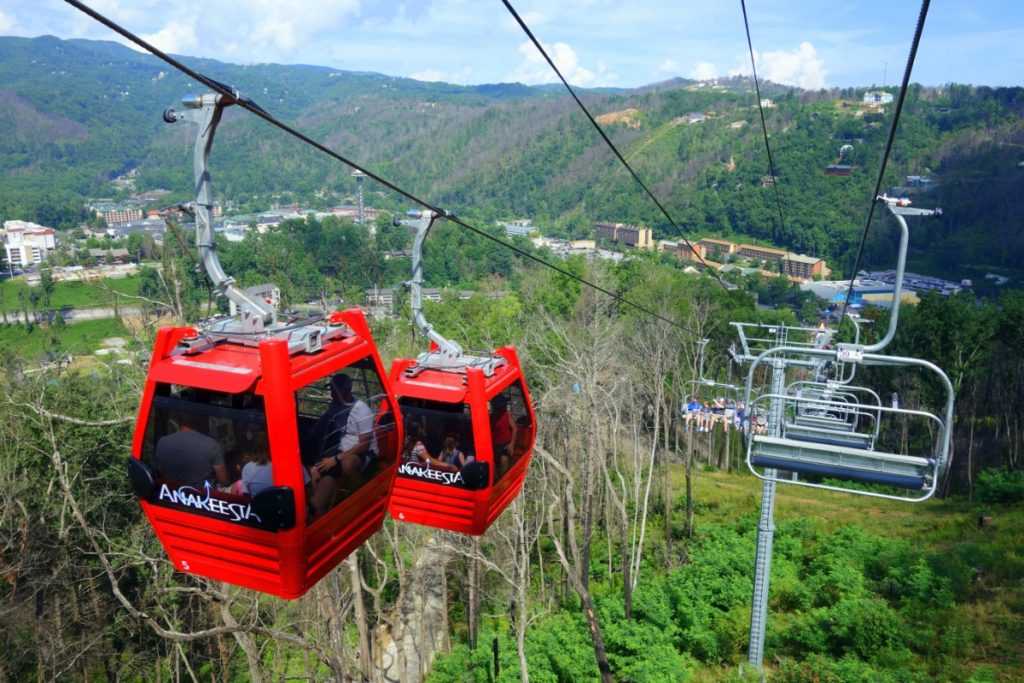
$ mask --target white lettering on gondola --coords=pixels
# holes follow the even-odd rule
[[[400,467],[399,474],[418,478],[445,485],[459,485],[463,484],[463,480],[461,472],[452,472],[429,468],[420,466],[414,463],[403,463]]]
[[[225,500],[212,497],[210,484],[206,483],[204,492],[192,486],[181,486],[173,490],[166,484],[162,484],[158,496],[159,500],[215,514],[227,518],[230,522],[250,521],[262,522],[252,510],[250,505]]]

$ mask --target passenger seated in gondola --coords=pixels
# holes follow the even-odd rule
[[[177,431],[165,435],[158,440],[155,447],[154,463],[161,476],[172,481],[200,488],[207,482],[221,486],[229,486],[231,482],[221,445],[214,439],[201,431],[205,419],[201,416],[189,413],[181,413],[178,417],[179,426]]]
[[[266,436],[262,435],[255,438],[241,459],[242,465],[241,478],[232,485],[231,493],[254,496],[273,485],[273,472],[269,447]],[[322,477],[315,470],[313,478],[303,466],[303,475],[307,498],[315,517],[324,514],[331,506],[335,492],[335,483]]]
[[[423,467],[455,471],[457,467],[446,462],[441,454],[436,457],[430,453],[422,439],[420,426],[413,422],[408,429],[408,434],[403,452],[403,461],[417,464]]]
[[[416,423],[411,423],[406,426],[406,437],[402,452],[402,461],[417,464],[425,464],[426,447],[422,440],[420,424]]]
[[[316,469],[319,474],[333,483],[340,483],[350,492],[361,486],[361,472],[364,466],[375,454],[373,415],[366,403],[356,398],[352,392],[353,380],[348,374],[340,373],[331,378],[329,384],[331,400],[327,410],[311,431],[312,434],[322,433],[320,456],[311,469]]]
[[[451,467],[460,470],[469,462],[475,460],[474,456],[466,454],[458,448],[458,438],[453,435],[448,435],[439,454],[439,459]]]
[[[533,430],[531,426],[530,417],[527,415],[521,415],[516,421],[516,430],[513,451],[513,458],[516,460],[529,451],[533,443]]]
[[[517,427],[507,409],[508,399],[504,394],[498,394],[490,400],[490,422],[492,446],[497,472],[502,473],[506,471],[510,465],[512,453],[511,448],[514,442]]]

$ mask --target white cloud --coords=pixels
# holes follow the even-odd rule
[[[416,80],[427,82],[446,82],[449,77],[447,73],[443,71],[429,69],[410,74],[409,77]]]
[[[350,19],[360,11],[360,0],[290,0],[284,3],[277,0],[251,0],[244,4],[244,13],[234,4],[218,4],[216,17],[208,17],[208,22],[214,29],[208,33],[220,40],[222,35],[245,35],[250,62],[289,61],[296,57],[309,63],[317,52],[317,46],[326,41],[346,39],[344,33],[351,30]]]
[[[657,72],[660,74],[663,73],[675,73],[679,71],[680,66],[678,62],[674,60],[670,59],[666,59],[658,68]]]
[[[776,83],[796,86],[807,89],[818,89],[827,87],[826,80],[829,71],[824,68],[824,61],[817,56],[816,48],[810,43],[806,41],[800,43],[798,48],[790,52],[782,50],[759,54],[755,49],[755,60],[757,65],[759,78],[770,80]],[[747,56],[743,56],[738,59],[738,66],[728,72],[730,76],[752,74]]]
[[[162,51],[169,53],[183,54],[198,46],[195,29],[195,20],[188,23],[172,20],[156,33],[141,35],[142,38]]]
[[[572,85],[584,87],[594,87],[608,84],[614,80],[614,75],[606,74],[604,65],[600,65],[596,72],[581,66],[574,50],[567,43],[557,42],[552,45],[544,45],[545,50],[566,80]],[[513,71],[508,80],[533,85],[558,82],[558,77],[532,42],[522,42],[517,50],[524,56],[523,62]]]
[[[690,72],[689,77],[696,80],[704,81],[715,80],[720,76],[717,68],[713,63],[706,61],[698,61]]]
[[[0,34],[8,35],[14,32],[15,22],[13,18],[9,16],[0,9]]]
[[[463,85],[468,84],[472,75],[472,68],[466,67],[461,70],[456,72],[451,72],[435,69],[426,69],[408,74],[408,78],[426,82],[440,82],[452,84]]]

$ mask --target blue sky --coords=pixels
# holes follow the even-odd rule
[[[89,5],[170,52],[237,63],[303,63],[462,84],[505,82],[548,83],[555,78],[498,0],[221,0],[85,0]],[[739,2],[668,0],[617,1],[595,0],[512,0],[516,8],[573,84],[588,87],[604,86],[633,87],[677,76],[706,79],[751,72]],[[883,85],[900,83],[920,5],[916,0],[748,0],[747,6],[760,77],[807,88]],[[962,1],[936,0],[931,6],[912,80],[931,86],[954,82],[982,85],[1024,85],[1024,3],[1019,0]],[[60,0],[0,0],[0,35],[76,37],[113,40],[119,37]]]

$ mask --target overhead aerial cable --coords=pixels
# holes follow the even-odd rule
[[[741,4],[747,40],[751,61],[755,90],[763,135],[769,166],[780,222],[780,229],[782,236],[786,234],[781,200],[769,140],[760,90],[756,67],[756,63],[745,4],[745,0],[741,0]]]
[[[78,0],[63,0],[68,4],[96,20],[171,66],[199,82],[234,104],[338,161],[360,171],[370,178],[391,190],[430,211],[447,216],[448,220],[539,264],[554,270],[569,278],[604,294],[619,302],[696,336],[694,331],[654,311],[575,274],[567,269],[551,263],[533,254],[468,223],[461,219],[405,190],[274,117],[249,98],[241,95],[238,90],[203,75],[162,51],[117,23]]]
[[[909,86],[910,78],[931,0],[922,0],[921,6],[896,105],[874,190],[870,199],[869,208],[863,229],[843,307],[844,312],[848,307],[853,293],[856,274],[859,270],[862,257],[875,207],[880,196],[888,159],[892,148],[900,116]]]
[[[655,204],[679,235],[690,250],[724,288],[728,289],[726,284],[714,269],[710,267],[695,249],[685,235],[681,227],[633,169],[600,126],[557,67],[541,44],[508,0],[501,0],[505,6],[556,74],[582,111],[604,141],[628,172]]]

